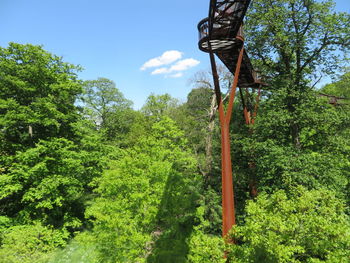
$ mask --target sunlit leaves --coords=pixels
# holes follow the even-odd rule
[[[195,173],[195,161],[186,149],[183,133],[175,127],[173,121],[163,117],[160,122],[156,122],[152,128],[152,135],[146,135],[132,148],[124,151],[123,157],[115,161],[98,182],[97,192],[99,196],[86,214],[94,218],[94,232],[102,258],[106,261],[112,259],[117,261],[138,259],[140,262],[145,257],[148,249],[155,249],[152,240],[156,238],[151,233],[158,232],[165,234],[172,233],[173,228],[177,229],[177,224],[184,224],[191,228],[189,224],[194,216],[193,210],[196,203],[196,181],[198,186],[198,178]]]
[[[247,215],[244,224],[233,229],[232,232],[233,236],[238,242],[230,247],[231,253],[230,258],[236,262],[306,262],[342,262],[342,259],[349,258],[350,244],[350,229],[349,218],[345,211],[345,204],[335,196],[334,192],[325,190],[318,190],[306,191],[305,188],[297,187],[289,197],[284,191],[278,191],[271,195],[261,194],[256,201],[249,201],[246,208]]]

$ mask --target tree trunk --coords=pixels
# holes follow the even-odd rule
[[[215,127],[215,120],[217,109],[216,100],[216,96],[217,95],[213,94],[209,111],[209,121],[207,129],[206,140],[206,146],[205,153],[206,151],[205,162],[205,169],[207,172],[207,178],[210,173],[212,169],[212,160],[213,162],[212,154],[213,142],[212,144],[213,139],[213,135]]]

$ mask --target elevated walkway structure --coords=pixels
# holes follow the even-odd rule
[[[333,95],[331,95],[323,93],[319,93],[318,96],[323,97],[329,98],[328,99],[328,103],[334,106],[336,106],[349,105],[346,103],[341,102],[344,100],[349,100],[345,97],[341,97]]]
[[[234,75],[240,50],[243,46],[244,42],[244,36],[242,26],[244,17],[250,3],[250,0],[210,0],[210,7],[209,16],[198,23],[199,39],[199,49],[208,53],[213,52],[219,58],[232,74]],[[244,50],[243,58],[241,63],[240,76],[238,82],[238,87],[243,88],[257,88],[265,85],[262,81],[257,71],[254,70],[247,52],[248,51]]]
[[[226,240],[229,231],[235,223],[234,200],[230,143],[229,129],[236,89],[239,87],[244,111],[244,116],[247,124],[254,124],[254,118],[255,118],[260,95],[260,90],[265,85],[261,79],[258,73],[254,70],[247,52],[244,47],[243,20],[249,6],[251,0],[210,0],[209,11],[208,17],[200,21],[198,25],[199,37],[199,49],[205,52],[209,53],[211,64],[216,97],[217,101],[220,120],[221,134],[222,195],[223,236]],[[215,62],[215,54],[234,76],[234,80],[230,92],[228,105],[225,111],[221,95],[220,85]],[[250,96],[244,96],[242,90],[245,89],[245,94],[248,95],[248,88],[259,90],[258,94],[256,98],[255,106],[247,108],[247,104],[254,104],[248,100]]]

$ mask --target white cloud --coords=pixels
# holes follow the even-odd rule
[[[192,58],[188,58],[190,59],[186,59],[179,61],[174,65],[170,67],[169,72],[180,71],[184,71],[188,69],[196,66],[200,63],[199,61]]]
[[[141,70],[145,70],[148,68],[157,67],[170,64],[176,61],[177,60],[182,58],[182,52],[175,50],[165,51],[161,56],[154,58],[153,58],[144,63],[142,67],[141,66]]]
[[[179,78],[183,76],[183,73],[181,72],[171,75],[169,75],[169,77],[174,78]]]
[[[156,69],[150,73],[152,74],[150,75],[164,74],[168,73],[169,69],[164,67]]]
[[[176,63],[170,67],[168,68],[164,67],[155,69],[151,74],[153,75],[162,74],[168,74],[174,72],[179,72],[176,74],[174,74],[168,77],[180,77],[184,74],[180,73],[181,71],[185,71],[192,67],[196,66],[200,63],[199,61],[192,58],[190,58],[188,59],[181,60]]]
[[[201,62],[195,59],[189,58],[180,60],[184,54],[182,52],[175,50],[170,50],[165,52],[159,57],[153,58],[144,63],[140,69],[145,70],[149,68],[154,68],[150,75],[157,75],[162,74],[166,77],[174,78],[178,78],[183,76],[183,72],[193,67],[197,66]]]

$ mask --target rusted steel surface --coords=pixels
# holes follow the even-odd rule
[[[210,53],[210,59],[213,73],[213,77],[216,94],[218,92],[217,98],[217,102],[219,110],[219,115],[221,131],[221,155],[222,177],[222,217],[223,221],[222,234],[224,238],[235,223],[234,194],[232,174],[232,166],[231,157],[230,142],[229,129],[232,112],[233,104],[237,87],[238,80],[240,73],[240,66],[242,62],[244,49],[242,47],[237,63],[237,67],[235,71],[235,76],[230,92],[229,103],[226,114],[224,107],[220,91],[220,87],[218,75],[216,70],[215,59],[213,53]]]
[[[222,147],[221,151],[222,179],[222,209],[223,227],[222,234],[225,239],[227,234],[235,223],[234,187],[233,186],[230,144],[230,133],[229,129],[236,90],[239,87],[243,105],[246,124],[254,124],[260,96],[260,88],[265,85],[259,76],[258,72],[254,70],[247,52],[244,48],[244,37],[242,25],[243,19],[250,3],[250,0],[210,0],[209,15],[198,24],[199,36],[199,48],[203,51],[209,53],[213,76],[215,91],[219,112],[221,131],[221,141]],[[229,101],[226,114],[221,95],[220,85],[214,55],[217,56],[234,76],[234,80],[231,88]],[[245,102],[242,90],[244,88],[249,96],[248,89],[259,90],[254,106],[250,107],[255,102],[252,103],[248,96]],[[252,186],[252,195],[257,193],[255,182]]]
[[[242,44],[241,50],[239,51],[239,55],[237,59],[236,68],[234,74],[234,82],[233,82],[231,90],[230,95],[229,103],[227,111],[227,122],[229,125],[231,118],[232,112],[235,95],[235,94],[239,79],[241,75],[241,68],[243,57],[244,52],[244,48]]]
[[[244,16],[250,3],[250,0],[210,0],[210,9],[208,18],[203,19],[198,25],[199,35],[199,48],[206,53],[214,52],[223,63],[233,75],[236,68],[236,64],[238,60],[239,51],[243,45],[244,39],[242,24]],[[261,86],[266,86],[258,74],[253,68],[247,51],[245,50],[243,55],[243,59],[241,67],[241,73],[238,82],[238,86],[241,88],[245,87],[257,88]]]
[[[222,220],[223,218],[222,233],[223,237],[226,238],[226,236],[232,227],[235,223],[235,214],[234,195],[232,173],[231,159],[230,150],[230,146],[229,125],[225,121],[221,126],[221,130],[222,156],[221,160],[222,166]]]
[[[234,44],[237,35],[250,2],[250,0],[211,0],[210,3],[208,18],[204,19],[200,22],[198,26],[199,34],[199,48],[205,52],[209,52],[208,44],[212,45],[212,51],[216,52],[220,50],[230,50]]]
[[[348,104],[341,102],[340,104],[339,101],[347,100],[347,98],[345,97],[341,97],[333,95],[331,95],[323,93],[319,93],[318,96],[323,97],[329,98],[328,99],[328,103],[333,105],[335,106],[342,105],[346,105]]]

